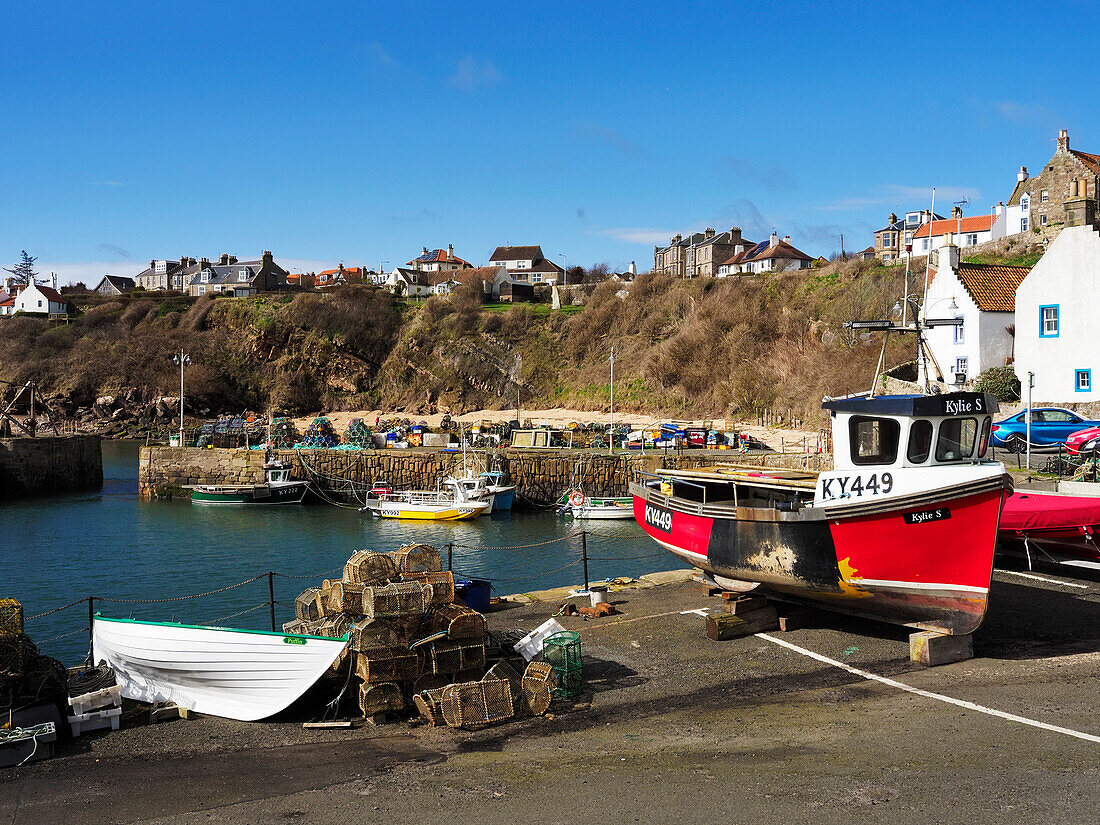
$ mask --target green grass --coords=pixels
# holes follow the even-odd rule
[[[583,305],[574,305],[562,306],[560,310],[553,310],[550,304],[543,304],[495,302],[482,304],[482,310],[494,312],[506,312],[514,306],[528,306],[536,316],[544,316],[556,311],[567,314],[571,314],[583,310]]]
[[[1024,266],[1034,266],[1042,256],[1042,251],[1037,251],[1032,253],[1012,256],[975,255],[964,258],[963,262],[972,264],[995,265]]]

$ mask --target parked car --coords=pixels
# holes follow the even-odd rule
[[[1066,439],[1065,444],[1067,452],[1071,454],[1095,452],[1100,444],[1100,426],[1096,427],[1088,427],[1073,433]]]
[[[1100,422],[1087,420],[1073,412],[1060,408],[1046,407],[1048,408],[1032,408],[1031,441],[1032,446],[1052,446],[1064,442],[1074,433],[1086,428],[1095,426],[1100,427]],[[993,424],[992,429],[992,437],[994,445],[1012,452],[1027,452],[1027,432],[1026,411]]]

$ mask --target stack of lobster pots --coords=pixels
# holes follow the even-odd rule
[[[442,571],[441,556],[431,545],[414,543],[389,554],[362,550],[350,556],[340,580],[325,580],[319,588],[308,588],[295,601],[296,619],[283,627],[285,632],[339,638],[349,634],[349,645],[332,667],[340,675],[348,671],[358,680],[359,707],[365,717],[377,723],[414,705],[428,723],[468,727],[504,721],[518,715],[543,714],[548,707],[553,688],[549,672],[542,680],[544,690],[539,690],[537,674],[527,679],[503,662],[486,672],[487,632],[485,617],[456,599],[453,573]]]

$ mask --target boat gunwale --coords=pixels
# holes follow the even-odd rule
[[[342,641],[346,644],[352,638],[350,630],[340,637],[332,637],[309,634],[302,634],[264,630],[203,625],[195,625],[176,622],[162,622],[125,618],[108,617],[96,612],[93,618],[98,620],[123,624],[133,624],[199,630],[205,630],[240,633],[258,635],[290,637],[336,642]]]

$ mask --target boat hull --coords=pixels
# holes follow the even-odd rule
[[[191,501],[196,504],[263,505],[298,504],[303,501],[308,486],[308,482],[295,482],[285,485],[266,487],[262,485],[258,487],[200,487],[192,490]]]
[[[998,538],[999,549],[1003,552],[1023,557],[1031,561],[1043,561],[1045,557],[1059,563],[1071,563],[1075,561],[1100,562],[1100,547],[1097,543],[1097,537],[1100,533],[1100,497],[1016,492],[1006,502],[1002,514]]]
[[[438,505],[427,505],[411,503],[380,501],[369,501],[362,510],[371,512],[375,515],[384,518],[415,520],[430,520],[445,521],[464,520],[478,517],[489,512],[491,506],[490,502],[467,502],[458,504]]]
[[[986,611],[999,512],[1005,491],[1001,488],[927,498],[917,507],[830,517],[827,512],[810,506],[795,512],[748,508],[708,508],[729,513],[709,513],[697,504],[662,495],[649,487],[633,484],[634,517],[647,533],[669,551],[716,577],[756,583],[781,596],[817,603],[827,608],[905,625],[955,634],[972,633],[980,624]]]
[[[93,624],[93,648],[96,661],[105,661],[113,668],[124,697],[143,702],[171,702],[197,712],[251,722],[271,716],[287,708],[322,676],[346,647],[347,637],[334,639],[312,636],[95,617]]]
[[[631,505],[626,504],[622,505],[593,505],[571,506],[570,510],[574,519],[603,520],[622,520],[634,518],[634,511]]]

